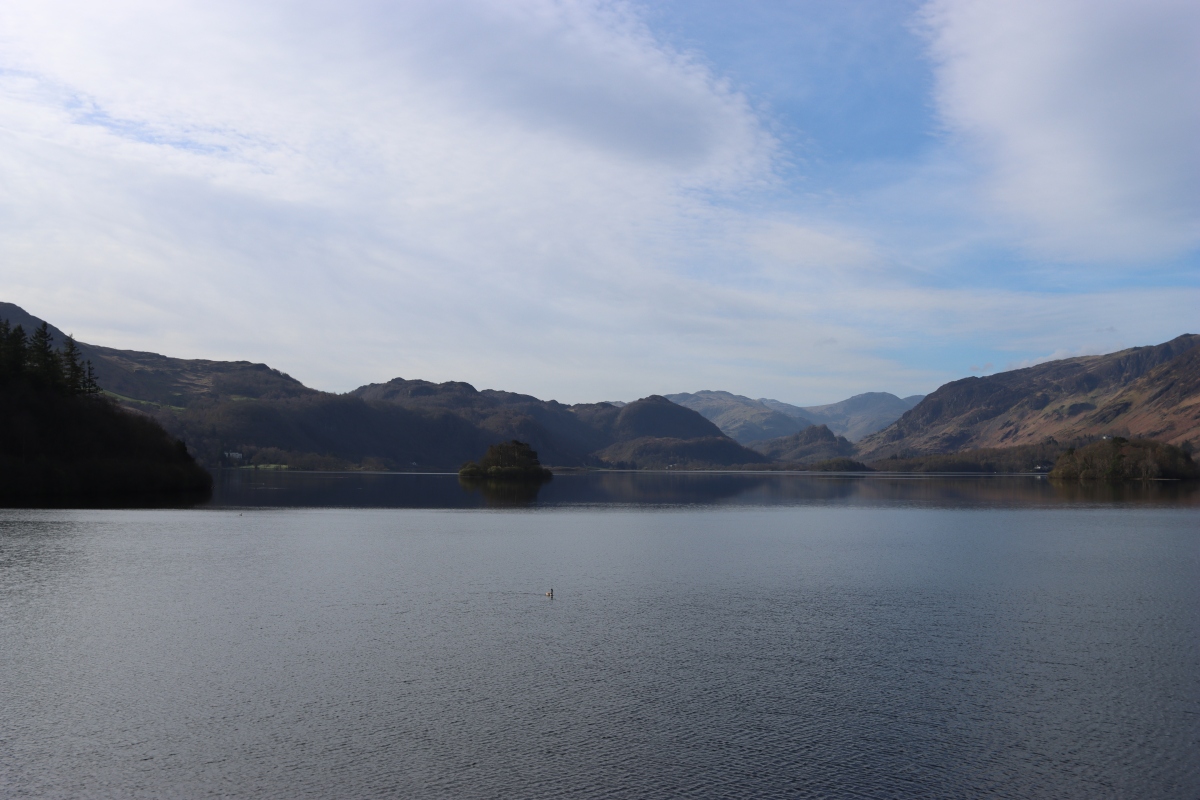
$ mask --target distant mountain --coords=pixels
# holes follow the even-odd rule
[[[488,390],[479,391],[464,383],[431,384],[427,382],[396,379],[387,383],[361,387],[350,394],[370,401],[394,404],[413,409],[445,409],[464,417],[500,439],[516,438],[531,444],[543,462],[556,465],[611,464],[634,467],[663,467],[673,464],[720,466],[760,462],[762,457],[728,439],[717,426],[694,411],[655,395],[619,406],[609,403],[566,405],[517,394]],[[702,440],[703,448],[693,444]]]
[[[719,428],[696,411],[677,404],[662,396],[651,396],[623,406],[607,429],[616,442],[595,454],[604,462],[611,465],[644,468],[686,467],[691,468],[763,463],[768,460],[724,435]]]
[[[803,414],[789,414],[773,408],[761,401],[723,391],[704,390],[698,392],[665,395],[669,400],[698,412],[711,421],[726,435],[743,444],[793,434],[815,423]]]
[[[857,448],[846,438],[835,434],[825,425],[814,425],[800,432],[784,437],[758,442],[752,445],[752,449],[771,459],[789,464],[807,465],[835,458],[848,457],[855,454]]]
[[[1200,336],[1187,334],[1157,346],[1137,347],[1105,355],[1058,360],[1023,369],[954,381],[939,388],[889,427],[860,441],[860,458],[866,460],[909,455],[953,452],[970,448],[1003,447],[1040,443],[1051,437],[1064,441],[1105,434],[1158,439],[1169,443],[1200,442]]]
[[[885,428],[918,403],[925,396],[917,395],[902,399],[890,393],[882,392],[870,392],[857,395],[839,402],[822,406],[804,407],[800,410],[815,422],[827,425],[833,432],[843,436],[855,443],[868,435]]]

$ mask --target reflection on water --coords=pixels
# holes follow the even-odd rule
[[[541,489],[552,478],[543,477],[521,480],[468,477],[459,476],[458,483],[466,491],[479,493],[489,507],[505,508],[520,508],[534,505]]]
[[[218,473],[212,507],[347,507],[414,508],[551,507],[610,505],[648,507],[671,506],[909,505],[917,507],[949,507],[1050,506],[1068,504],[1101,504],[1200,505],[1200,485],[1195,482],[1158,482],[1125,485],[1057,483],[1038,476],[928,476],[759,473],[598,472],[557,475],[544,485],[460,481],[456,475],[377,473],[320,473],[234,470]]]

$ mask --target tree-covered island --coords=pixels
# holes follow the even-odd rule
[[[497,480],[542,482],[552,477],[551,471],[540,464],[537,454],[528,443],[513,440],[489,446],[484,456],[477,462],[467,462],[459,469],[459,477],[466,479],[488,479]]]

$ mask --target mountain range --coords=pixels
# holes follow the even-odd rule
[[[697,411],[720,427],[725,434],[746,445],[770,439],[792,435],[814,425],[824,425],[835,434],[854,442],[889,425],[923,399],[923,394],[902,398],[886,392],[871,392],[857,395],[836,403],[818,406],[802,407],[767,398],[755,399],[722,391],[703,390],[693,393],[667,394],[667,399]]]
[[[1177,444],[1200,441],[1200,336],[1187,334],[1160,345],[1049,362],[1029,368],[951,382],[925,397],[871,392],[829,405],[804,407],[717,391],[647,397],[630,403],[565,404],[507,391],[479,390],[467,383],[397,379],[339,394],[318,391],[265,364],[191,359],[77,343],[83,357],[92,360],[99,385],[126,408],[154,417],[205,464],[285,464],[299,468],[451,469],[480,456],[489,444],[513,438],[531,443],[544,463],[557,466],[605,466],[645,468],[800,465],[849,456],[868,462],[969,449],[1077,441],[1108,434],[1151,437]],[[0,303],[0,317],[31,331],[43,322],[12,303]],[[57,342],[65,338],[60,330],[49,328]]]

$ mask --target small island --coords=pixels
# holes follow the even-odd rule
[[[484,456],[477,462],[466,462],[459,470],[459,477],[465,479],[484,479],[517,482],[544,482],[552,477],[551,471],[540,464],[537,454],[527,443],[516,440],[490,445]]]

